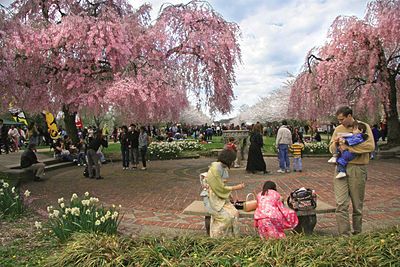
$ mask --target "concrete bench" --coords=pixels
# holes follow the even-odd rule
[[[298,232],[303,232],[306,234],[312,234],[312,233],[317,221],[316,216],[317,214],[334,213],[336,208],[320,200],[317,200],[317,207],[315,210],[305,211],[296,211],[299,219],[299,224],[294,230]],[[184,209],[183,214],[190,215],[196,215],[205,217],[205,225],[207,233],[209,235],[210,220],[211,216],[207,211],[204,205],[203,201],[195,200],[191,204]],[[254,218],[254,211],[246,212],[242,210],[238,210],[239,212],[239,218]]]

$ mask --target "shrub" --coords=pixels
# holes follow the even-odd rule
[[[176,144],[184,151],[195,151],[204,150],[204,145],[200,144],[199,142],[193,141],[177,141]]]
[[[98,198],[90,197],[87,191],[81,200],[76,193],[72,195],[69,206],[65,203],[63,198],[58,199],[58,209],[51,206],[47,207],[47,209],[49,216],[49,220],[47,226],[61,242],[65,242],[74,232],[88,232],[112,234],[117,233],[117,229],[121,220],[120,215],[115,206],[108,209],[102,206],[97,206]]]
[[[19,190],[14,187],[10,187],[9,183],[5,182],[4,180],[0,180],[0,218],[5,217],[15,218],[22,214],[25,210],[22,197],[20,195]],[[25,197],[29,197],[30,193],[27,189],[24,194]]]

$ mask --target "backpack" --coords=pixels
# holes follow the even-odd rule
[[[302,187],[291,192],[287,200],[287,203],[290,208],[296,211],[306,211],[315,209],[317,206],[317,196],[314,190]]]

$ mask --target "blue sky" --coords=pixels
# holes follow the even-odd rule
[[[225,116],[218,115],[217,118],[230,117],[238,113],[239,107],[245,104],[250,106],[254,104],[262,97],[267,96],[269,92],[281,86],[288,78],[287,73],[297,74],[300,70],[307,52],[314,47],[324,45],[329,27],[337,16],[341,15],[363,17],[368,1],[364,0],[230,0],[208,0],[212,7],[227,20],[235,22],[239,25],[243,36],[240,41],[243,64],[237,68],[237,84],[234,88],[236,99],[233,103],[234,109],[229,115]],[[130,0],[131,4],[136,8],[145,2],[150,3],[153,7],[152,19],[156,18],[161,4],[165,2],[161,0],[143,1]],[[190,1],[171,0],[167,3],[186,3]]]

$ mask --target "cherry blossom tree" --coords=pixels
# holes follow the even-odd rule
[[[235,83],[235,67],[240,60],[241,53],[238,43],[239,28],[236,24],[225,21],[207,2],[195,1],[178,5],[165,5],[153,23],[150,16],[151,5],[144,5],[135,11],[125,0],[53,0],[49,1],[35,0],[16,0],[11,6],[11,12],[7,17],[4,11],[0,22],[0,32],[2,39],[0,46],[0,64],[7,67],[0,70],[0,87],[4,93],[2,108],[11,101],[16,105],[26,110],[36,112],[45,108],[54,111],[63,108],[67,125],[72,113],[83,109],[96,113],[107,111],[110,106],[134,120],[148,122],[171,116],[178,118],[182,109],[188,106],[187,94],[190,90],[197,97],[205,99],[211,110],[225,113],[230,110],[233,97],[232,87]]]
[[[290,92],[289,82],[281,87],[273,91],[268,95],[266,97],[262,97],[257,103],[247,108],[240,112],[238,116],[231,121],[236,124],[246,123],[254,123],[258,121],[262,123],[275,121],[279,121],[288,118],[288,108]]]
[[[400,69],[400,0],[377,0],[369,3],[364,20],[356,17],[338,17],[331,26],[326,44],[309,52],[303,70],[298,76],[292,87],[290,99],[290,114],[303,119],[314,119],[325,116],[332,115],[339,105],[349,105],[354,108],[355,114],[365,114],[370,116],[372,122],[379,112],[381,106],[386,116],[388,125],[388,144],[400,144],[400,129],[398,108]]]

